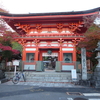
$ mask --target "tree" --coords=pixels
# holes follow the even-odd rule
[[[84,47],[88,50],[91,51],[96,48],[96,45],[97,43],[100,39],[100,30],[99,26],[98,26],[94,24],[87,30],[88,31],[84,34],[85,38],[85,39],[79,43],[78,47]]]
[[[12,48],[17,50],[21,52],[22,52],[22,46],[17,42],[13,41],[12,44]]]
[[[97,43],[100,39],[100,29],[99,25],[93,24],[87,31],[84,35],[85,37],[83,41],[82,39],[81,43],[80,41],[77,47],[77,59],[80,60],[81,60],[81,53],[80,48],[85,47],[87,51],[86,53],[87,57],[87,59],[90,59],[93,65],[93,67],[97,64],[97,60],[95,59],[96,55],[96,52],[94,52],[96,47],[97,47]]]
[[[12,49],[12,40],[10,38],[8,39],[4,36],[6,35],[3,35],[1,40],[0,43],[1,41],[0,48],[2,51],[2,59],[9,60],[11,60],[12,56],[15,55],[19,54],[19,51],[14,49]]]
[[[0,48],[2,51],[1,61],[3,59],[7,61],[7,60],[11,60],[12,56],[15,55],[19,54],[20,53],[19,50],[13,49],[13,44],[12,44],[14,40],[14,37],[18,36],[17,35],[17,33],[11,31],[7,31],[9,30],[5,23],[3,19],[0,19]],[[6,11],[0,8],[1,13],[2,12],[6,12]]]

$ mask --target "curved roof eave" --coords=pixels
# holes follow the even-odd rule
[[[98,12],[100,11],[100,7],[97,8],[83,11],[78,11],[64,12],[54,12],[48,13],[50,12],[46,13],[36,13],[22,14],[13,14],[0,12],[1,17],[2,16],[15,17],[21,17],[34,16],[46,16],[59,15],[74,15],[87,14],[91,13]]]

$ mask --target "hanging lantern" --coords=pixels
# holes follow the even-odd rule
[[[50,56],[52,52],[53,51],[49,50],[47,52]]]

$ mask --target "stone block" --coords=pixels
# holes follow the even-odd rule
[[[1,69],[0,71],[0,79],[1,79],[5,78],[5,74]]]

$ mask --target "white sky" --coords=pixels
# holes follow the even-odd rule
[[[6,9],[11,13],[31,13],[46,12],[61,12],[72,11],[76,11],[87,10],[95,8],[100,7],[100,0],[0,0],[0,6]]]

